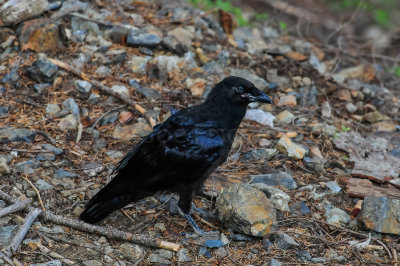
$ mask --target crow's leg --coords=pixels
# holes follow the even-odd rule
[[[206,232],[200,229],[199,227],[190,215],[190,212],[192,204],[192,193],[191,193],[183,195],[181,194],[179,199],[178,206],[178,210],[179,214],[185,218],[191,226],[195,232],[197,234],[202,236],[205,235],[214,235],[218,233],[219,232],[214,232],[212,231]]]
[[[201,235],[202,236],[207,234],[207,232],[206,232],[199,228],[199,227],[193,219],[190,214],[186,214],[181,210],[183,209],[179,208],[178,209],[179,214],[185,218],[193,229],[197,235]]]

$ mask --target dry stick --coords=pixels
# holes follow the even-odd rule
[[[35,208],[31,208],[31,209],[27,216],[23,225],[21,226],[16,234],[7,248],[6,253],[6,255],[11,256],[18,248],[31,226],[38,216],[42,211],[42,210]]]
[[[82,221],[77,220],[63,217],[63,216],[53,214],[53,213],[46,211],[40,216],[45,220],[53,222],[62,225],[67,226],[83,231],[91,233],[96,233],[110,238],[128,241],[138,244],[140,244],[151,247],[155,247],[167,249],[177,251],[180,249],[180,245],[178,244],[152,238],[146,235],[132,234],[128,232],[124,232],[117,229],[113,227],[107,227],[94,225],[86,223]]]
[[[168,250],[177,251],[180,249],[180,245],[178,244],[153,238],[147,235],[133,234],[126,232],[121,231],[113,227],[108,227],[92,225],[75,219],[66,218],[60,215],[56,215],[49,211],[44,211],[40,214],[40,218],[46,221],[51,222],[62,225],[71,227],[78,230],[91,233],[96,233],[105,236],[109,238],[122,240],[150,247],[168,249]],[[16,202],[18,201],[6,193],[0,190],[0,199],[9,202]],[[29,206],[29,210],[34,210],[35,208]]]
[[[11,259],[11,257],[10,259],[7,255],[0,251],[0,258],[2,258],[8,263],[13,266],[15,265]]]
[[[41,198],[40,192],[39,191],[34,185],[28,178],[27,176],[23,177],[25,176],[22,176],[24,180],[25,179],[35,191],[38,197],[39,201],[40,204],[43,211],[45,211],[45,208]]]
[[[11,205],[0,210],[0,218],[14,212],[16,212],[20,210],[25,209],[27,206],[31,201],[32,200],[28,199],[23,201],[17,202]]]
[[[133,108],[146,118],[147,122],[148,121],[153,128],[156,124],[154,120],[151,116],[147,114],[146,110],[138,104],[133,102],[127,97],[125,97],[115,92],[106,86],[96,80],[92,80],[84,73],[80,71],[72,66],[65,63],[56,59],[53,59],[49,58],[50,61],[59,67],[71,72],[76,75],[80,77],[80,78],[92,83],[95,86],[109,94],[119,99]]]

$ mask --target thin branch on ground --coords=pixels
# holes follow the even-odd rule
[[[23,201],[17,202],[11,205],[0,210],[0,218],[7,215],[24,209],[30,204],[31,200],[29,199]]]
[[[32,208],[28,214],[23,225],[21,226],[16,234],[8,246],[6,250],[6,255],[11,257],[16,251],[21,243],[25,237],[25,236],[33,223],[41,212],[43,211],[41,210],[36,208]]]
[[[45,211],[46,210],[43,203],[39,190],[35,187],[33,183],[29,180],[27,176],[23,177],[25,176],[22,176],[24,180],[26,180],[34,190],[36,193],[40,204],[43,211]]]
[[[9,256],[8,256],[2,252],[0,250],[0,258],[2,258],[9,264],[13,266],[15,266],[15,265]]]
[[[68,226],[75,229],[89,233],[93,233],[105,236],[112,239],[116,239],[130,242],[150,247],[157,248],[161,248],[170,250],[177,251],[181,248],[179,244],[166,241],[146,235],[140,234],[134,234],[127,232],[121,231],[113,227],[109,226],[100,226],[89,224],[79,220],[67,218],[59,215],[56,215],[49,211],[44,211],[40,213],[40,218],[46,221],[55,223],[61,225]],[[6,193],[0,190],[0,199],[1,199],[10,203],[14,203],[18,201]],[[27,207],[31,211],[36,209],[32,207]]]

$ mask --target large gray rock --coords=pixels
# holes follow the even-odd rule
[[[387,233],[400,235],[400,200],[398,199],[384,197],[370,196],[365,196],[362,206],[362,209],[357,219],[364,224],[368,229],[376,231],[382,233]]]
[[[0,8],[0,26],[6,25],[15,24],[28,19],[39,15],[46,11],[49,4],[47,0],[32,0],[28,1],[22,0],[10,0],[6,2],[0,1],[0,3],[4,3]]]
[[[225,226],[237,232],[249,235],[261,237],[267,234],[271,231],[271,227],[276,224],[276,212],[274,207],[263,192],[246,184],[235,184],[230,187],[221,191],[218,196],[216,201],[218,212],[218,218]]]

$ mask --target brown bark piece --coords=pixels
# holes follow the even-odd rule
[[[346,182],[347,182],[346,191],[349,195],[353,197],[363,198],[368,195],[379,196],[394,198],[400,199],[400,190],[395,187],[391,185],[388,185],[384,187],[375,186],[370,180],[366,179],[353,178],[349,178]]]
[[[353,131],[345,133],[341,133],[338,138],[334,139],[334,145],[338,148],[348,152],[350,156],[350,161],[355,163],[351,175],[366,178],[380,182],[385,182],[391,179],[397,179],[400,171],[400,159],[387,153],[387,140],[382,138],[372,137],[363,138],[359,133]]]

